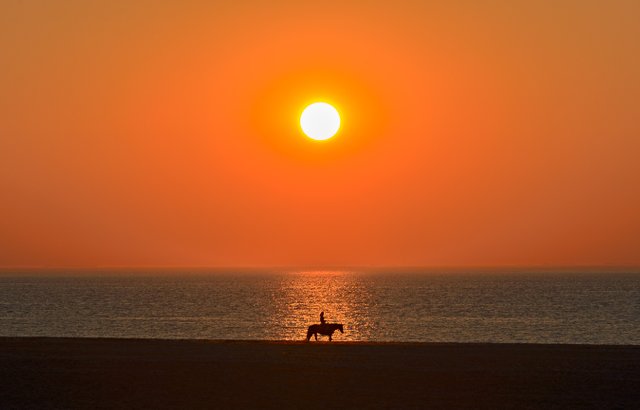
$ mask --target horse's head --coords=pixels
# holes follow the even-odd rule
[[[343,324],[339,324],[338,323],[337,328],[341,333],[344,333],[343,328]]]

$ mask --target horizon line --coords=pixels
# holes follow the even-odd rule
[[[261,265],[132,265],[14,265],[0,266],[0,271],[13,270],[46,270],[50,271],[63,270],[106,270],[110,269],[121,270],[129,269],[134,270],[154,269],[165,270],[190,269],[201,270],[329,270],[379,270],[398,269],[403,270],[426,269],[432,270],[437,269],[457,270],[472,269],[476,270],[489,269],[544,269],[548,270],[561,269],[640,269],[640,265],[624,264],[556,264],[552,265],[536,264],[491,264],[480,265],[469,264],[467,265]]]

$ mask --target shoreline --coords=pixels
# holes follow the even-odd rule
[[[368,346],[419,346],[423,347],[456,346],[480,347],[484,346],[525,347],[540,347],[613,348],[619,348],[640,349],[640,345],[628,344],[562,343],[499,342],[428,342],[406,341],[370,341],[334,340],[330,342],[326,337],[318,341],[312,339],[308,342],[302,339],[296,340],[246,339],[218,339],[196,338],[160,338],[126,337],[78,336],[0,336],[0,344],[4,341],[26,341],[30,340],[53,341],[109,341],[148,342],[178,342],[215,344],[235,344],[244,345],[248,344],[263,345],[321,345]]]
[[[0,337],[0,380],[4,381],[0,394],[1,408],[257,408],[426,408],[632,408],[640,402],[640,346],[452,343],[258,341],[254,340],[156,339]]]

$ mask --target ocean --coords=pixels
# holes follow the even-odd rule
[[[597,344],[640,345],[640,271],[578,271],[494,270],[362,271],[332,270],[250,271],[224,272],[200,270],[118,270],[38,272],[34,271],[4,272],[0,277],[0,336],[99,337],[129,338],[290,340],[304,340],[308,324],[318,323],[321,310],[328,322],[343,323],[345,332],[334,337],[338,341],[463,342]]]

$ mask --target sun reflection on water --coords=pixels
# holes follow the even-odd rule
[[[345,334],[336,333],[334,340],[368,340],[375,325],[370,313],[373,301],[369,290],[358,273],[346,271],[300,271],[288,275],[282,276],[279,281],[279,286],[272,300],[276,307],[276,313],[284,327],[283,332],[283,339],[290,340],[298,340],[305,337],[306,328],[312,324],[319,323],[319,314],[324,310],[326,322],[344,324]]]

